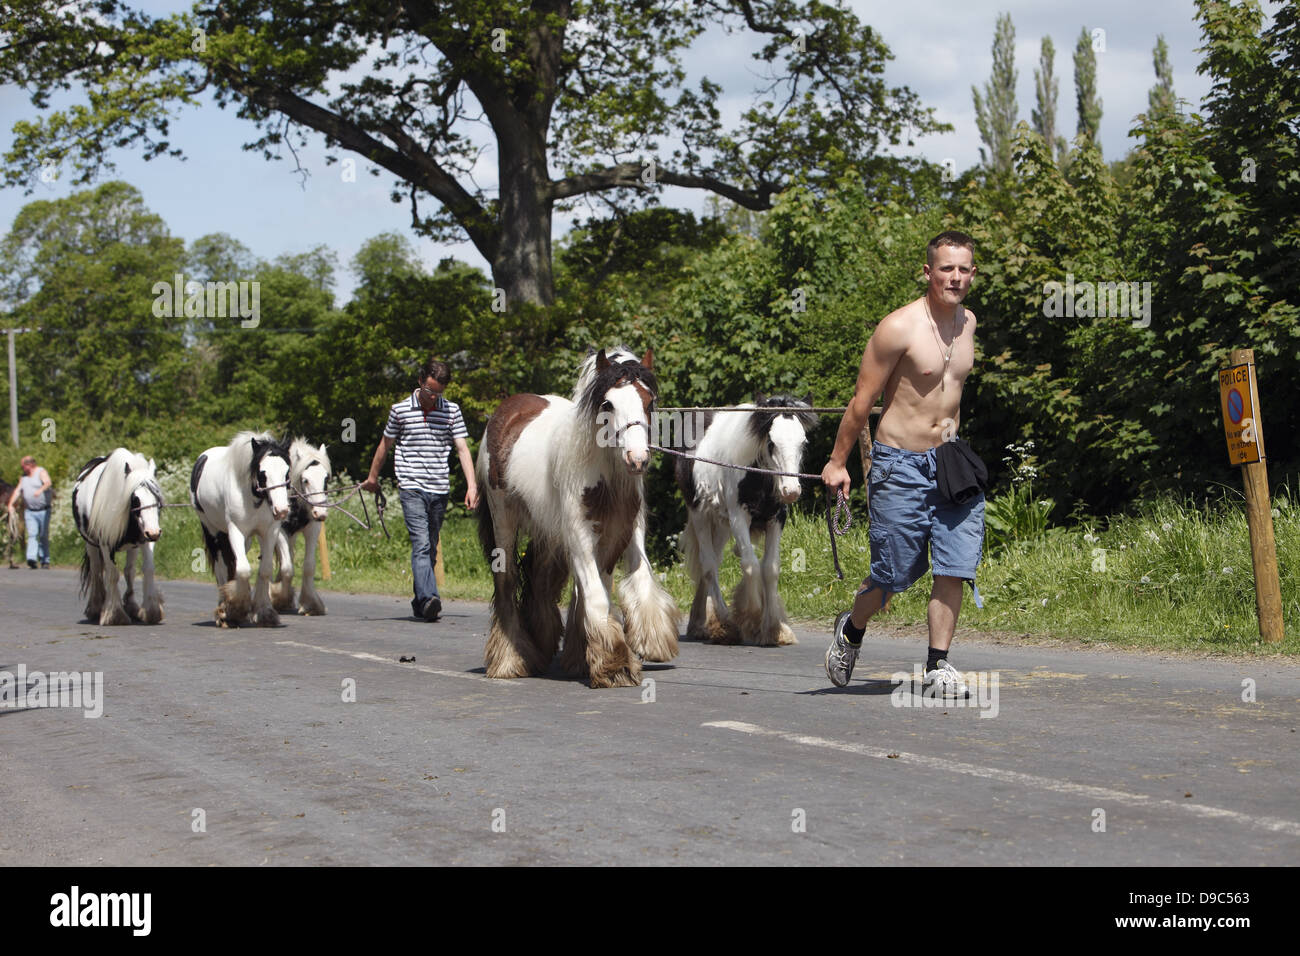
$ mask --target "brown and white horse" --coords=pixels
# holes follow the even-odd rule
[[[650,350],[639,361],[624,349],[609,357],[603,349],[585,361],[573,400],[554,395],[517,394],[505,399],[488,422],[477,460],[480,541],[494,574],[493,618],[484,657],[489,677],[510,678],[546,674],[563,637],[562,667],[575,676],[586,675],[592,688],[639,685],[641,660],[668,661],[677,655],[679,610],[653,574],[644,552],[645,513],[642,480],[649,462],[649,433],[657,387]],[[621,622],[613,605],[613,570],[621,557],[625,559],[625,576],[620,587]],[[570,575],[575,583],[566,622],[562,624],[557,603]],[[517,537],[523,531],[531,541],[521,561],[517,554]]]

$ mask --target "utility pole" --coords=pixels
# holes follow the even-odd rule
[[[11,328],[6,330],[8,334],[7,350],[10,403],[10,415],[11,437],[15,447],[19,446],[17,407],[16,372],[15,343],[15,335],[17,330]]]

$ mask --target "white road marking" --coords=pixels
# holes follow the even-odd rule
[[[1282,818],[1256,816],[1206,805],[1158,798],[1101,787],[1080,784],[1013,771],[986,767],[934,757],[770,729],[738,721],[711,721],[700,726],[736,731],[747,734],[774,737],[802,745],[841,751],[878,759],[885,759],[947,772],[963,774],[1011,784],[1103,801],[1153,808],[1178,810],[1202,817],[1231,821],[1293,836],[1300,836],[1300,823]]]
[[[474,680],[497,686],[510,686],[514,681],[489,678],[486,675],[440,669],[414,663],[401,663],[390,658],[366,652],[357,652],[302,643],[288,640],[274,642],[278,645],[295,647],[351,657],[365,661],[386,664],[403,669],[414,670],[435,675]]]

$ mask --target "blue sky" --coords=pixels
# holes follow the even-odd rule
[[[1016,27],[1019,110],[1026,121],[1034,104],[1034,74],[1043,35],[1053,37],[1060,88],[1057,126],[1073,136],[1075,122],[1072,52],[1081,28],[1105,30],[1105,51],[1098,54],[1098,92],[1104,105],[1100,139],[1107,159],[1120,158],[1133,144],[1127,136],[1133,117],[1147,108],[1147,92],[1154,82],[1151,53],[1158,34],[1163,34],[1170,49],[1177,93],[1196,108],[1210,84],[1195,72],[1201,39],[1192,0],[1135,3],[1130,0],[1096,0],[1085,5],[1034,0],[879,4],[850,0],[859,17],[881,34],[896,56],[885,72],[890,84],[910,86],[955,132],[921,138],[913,151],[939,163],[951,157],[959,170],[979,162],[979,144],[970,86],[984,86],[992,67],[991,43],[997,14],[1009,11]],[[385,230],[406,233],[429,266],[449,255],[486,269],[486,264],[469,242],[447,245],[413,237],[408,204],[390,202],[391,175],[358,175],[355,182],[342,182],[338,165],[325,167],[323,144],[316,138],[299,156],[312,174],[303,186],[290,161],[268,162],[239,146],[255,136],[253,126],[210,104],[181,111],[173,122],[172,141],[186,152],[187,160],[159,159],[146,164],[135,151],[119,151],[114,176],[134,184],[174,233],[189,242],[210,232],[228,232],[264,259],[325,244],[338,254],[337,302],[347,301],[355,282],[346,265],[365,240]],[[719,82],[727,92],[723,115],[735,115],[746,103],[758,79],[749,49],[738,37],[705,36],[685,60],[689,72]],[[13,123],[36,113],[24,93],[15,87],[0,87],[0,147],[8,150]],[[68,195],[67,183],[55,181],[26,196],[18,189],[0,190],[0,225],[7,229],[25,202]],[[664,202],[701,212],[707,194],[691,190],[667,190]],[[475,171],[478,183],[491,188],[495,179],[495,156],[489,151]],[[138,6],[155,15],[185,8],[182,3],[142,3]],[[585,211],[556,218],[556,239]]]

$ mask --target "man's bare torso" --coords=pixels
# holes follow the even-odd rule
[[[881,322],[896,322],[906,340],[905,349],[887,380],[883,394],[884,410],[873,438],[884,444],[912,451],[923,452],[938,446],[945,437],[954,435],[960,423],[960,405],[963,385],[974,364],[975,316],[961,306],[954,336],[953,308],[946,305],[934,314],[934,322],[927,313],[924,296],[893,312]],[[945,359],[950,343],[953,350],[945,372]]]

